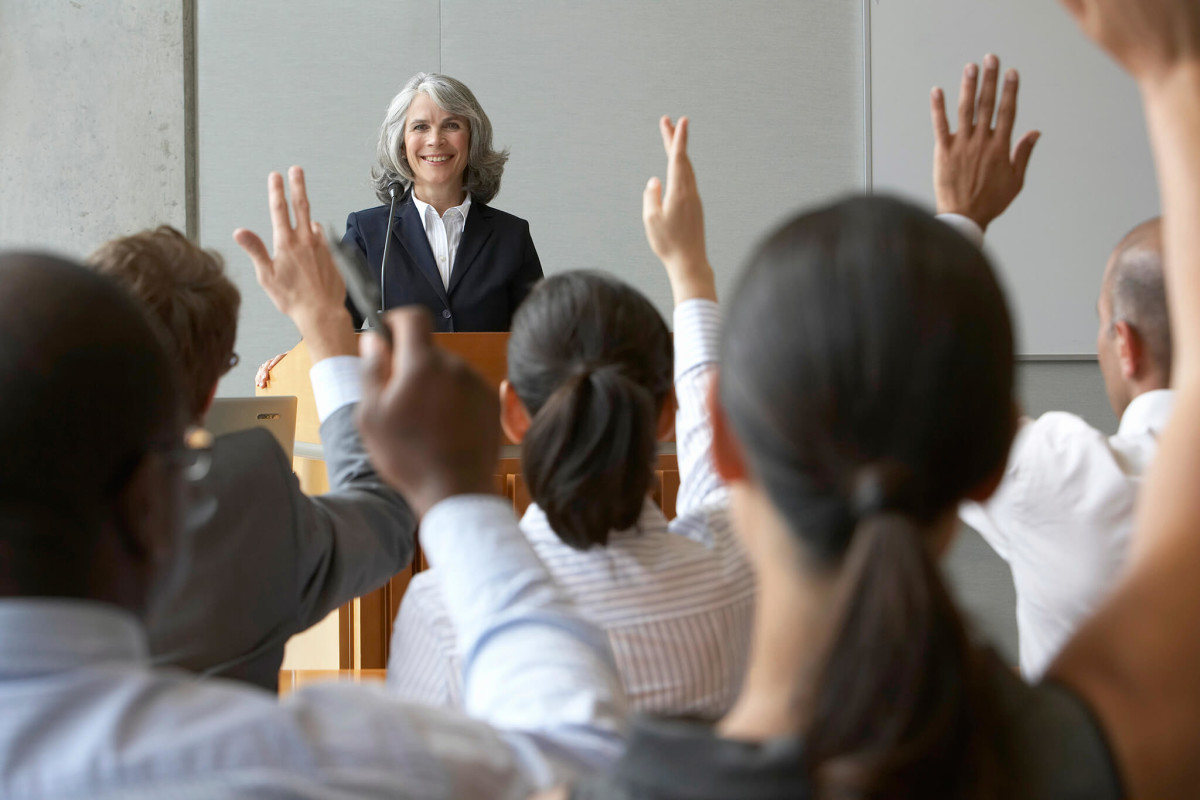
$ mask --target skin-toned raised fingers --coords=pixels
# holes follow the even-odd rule
[[[277,251],[281,243],[285,242],[290,238],[292,231],[282,177],[278,172],[271,172],[268,177],[268,199],[272,225],[275,247]]]
[[[664,202],[668,204],[676,186],[682,187],[694,185],[694,177],[687,151],[687,144],[689,124],[689,119],[685,116],[679,119],[674,128],[674,134],[669,152],[667,176],[667,198]]]
[[[933,130],[937,145],[943,148],[949,148],[951,144],[951,133],[945,105],[945,96],[941,88],[934,88],[931,92],[931,115]]]
[[[371,395],[377,396],[382,393],[391,377],[391,348],[384,336],[371,332],[364,332],[358,338],[360,356],[362,360],[361,374],[364,387]]]
[[[977,127],[981,127],[984,132],[991,131],[997,96],[997,89],[1000,65],[998,57],[993,54],[989,54],[984,58],[983,65],[982,82],[975,121]]]
[[[413,369],[425,359],[432,356],[434,352],[432,341],[433,326],[430,314],[424,307],[414,307],[410,306],[393,310],[384,315],[383,322],[389,329],[393,340],[392,369],[396,372],[403,372]]]
[[[672,144],[675,132],[675,127],[669,116],[665,115],[660,118],[659,126],[665,153],[670,157]]]
[[[249,256],[257,269],[264,265],[269,265],[271,261],[270,255],[266,246],[258,235],[244,227],[234,230],[233,237],[235,241]]]
[[[312,225],[310,217],[310,205],[307,195],[305,177],[302,167],[292,166],[289,170],[289,183],[296,224],[295,231],[298,239],[303,243],[307,244],[312,241]]]
[[[258,235],[247,229],[239,229],[234,232],[235,241],[250,255],[256,274],[256,279],[261,286],[274,281],[274,262],[267,250],[266,246]]]
[[[1012,158],[1013,167],[1017,177],[1018,185],[1023,186],[1026,172],[1034,147],[1040,138],[1040,132],[1032,131],[1023,136],[1016,146]]]
[[[976,64],[970,63],[964,68],[958,107],[958,129],[957,133],[970,135],[974,127],[975,105],[978,80],[978,68]]]
[[[662,213],[662,185],[660,180],[656,177],[652,177],[648,181],[643,194],[643,222],[647,223],[660,217]]]
[[[1019,75],[1016,69],[1009,69],[1005,75],[1003,91],[1000,102],[996,125],[996,133],[1007,141],[1011,140],[1017,112],[1019,88]]]

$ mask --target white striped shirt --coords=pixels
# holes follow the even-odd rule
[[[580,552],[563,543],[551,529],[542,510],[532,504],[520,522],[521,529],[553,577],[584,616],[607,633],[632,711],[717,718],[729,708],[740,689],[747,659],[754,604],[754,578],[729,519],[727,491],[714,470],[711,458],[712,430],[705,399],[716,368],[720,320],[716,303],[693,299],[675,309],[675,387],[679,405],[676,426],[680,480],[676,519],[668,523],[659,508],[648,498],[635,528],[611,533],[608,545]],[[394,627],[388,680],[403,697],[437,705],[461,705],[460,655],[455,648],[455,630],[445,610],[437,570],[417,574],[408,587]]]

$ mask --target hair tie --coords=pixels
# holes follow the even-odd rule
[[[854,477],[851,495],[851,512],[857,522],[881,514],[893,512],[915,513],[917,504],[916,478],[909,468],[895,461],[879,461],[864,466],[858,469]]]

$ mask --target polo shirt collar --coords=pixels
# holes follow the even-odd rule
[[[1145,392],[1133,399],[1123,413],[1117,435],[1128,436],[1161,432],[1165,427],[1172,411],[1174,400],[1174,390],[1165,389]]]

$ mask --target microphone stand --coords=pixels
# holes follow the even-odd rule
[[[388,185],[388,190],[391,198],[380,273],[380,313],[384,313],[386,302],[385,283],[387,256],[389,252],[398,194],[401,185],[399,181],[394,181]]]

